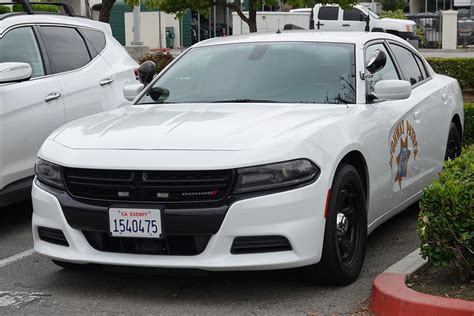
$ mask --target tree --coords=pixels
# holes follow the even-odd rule
[[[117,0],[102,0],[102,3],[99,16],[99,21],[103,22],[108,23],[110,18],[110,13],[113,6],[116,1]]]

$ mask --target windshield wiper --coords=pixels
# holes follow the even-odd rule
[[[138,103],[135,105],[143,105],[158,104],[175,104],[176,102],[160,101],[154,101],[152,102],[148,102]]]
[[[227,100],[223,100],[213,101],[210,103],[281,103],[283,102],[273,100],[263,99],[231,99]]]

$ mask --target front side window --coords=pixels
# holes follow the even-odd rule
[[[7,62],[21,62],[30,64],[32,68],[32,77],[37,77],[42,76],[45,74],[43,62],[35,36],[31,27],[22,27],[11,30],[0,39],[0,63]]]
[[[411,86],[416,84],[424,79],[424,77],[420,70],[416,61],[411,51],[400,46],[394,44],[390,44],[390,46],[400,67],[403,74],[405,80],[410,82]]]
[[[387,57],[387,61],[385,65],[382,69],[375,73],[370,77],[366,79],[368,87],[368,92],[373,92],[374,85],[381,80],[398,80],[399,78],[396,68],[386,48],[383,43],[378,43],[367,47],[365,54],[365,60],[366,66],[373,53],[377,50],[383,51]]]
[[[366,16],[363,12],[356,8],[351,8],[353,9],[344,9],[343,14],[343,20],[350,21],[364,21],[366,20]]]
[[[45,45],[52,68],[54,73],[60,73],[80,68],[90,62],[91,58],[85,43],[78,31],[74,28],[50,26],[41,26],[40,29],[41,35]]]
[[[338,20],[339,7],[335,7],[331,6],[329,7],[321,7],[319,10],[318,15],[318,19],[321,20]]]
[[[158,79],[138,103],[190,103],[251,101],[290,103],[355,103],[355,65],[354,44],[327,43],[275,42],[273,43],[247,43],[193,48],[180,59]]]
[[[415,55],[414,55],[418,65],[421,71],[422,75],[424,78],[428,78],[430,76],[422,60],[419,56]]]

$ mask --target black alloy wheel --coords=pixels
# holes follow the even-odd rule
[[[331,191],[328,212],[326,221],[322,256],[321,261],[317,264],[307,267],[307,271],[313,281],[320,283],[335,285],[346,285],[355,281],[361,271],[364,259],[367,239],[367,214],[365,193],[361,179],[356,169],[351,165],[346,164],[339,167],[336,173]]]

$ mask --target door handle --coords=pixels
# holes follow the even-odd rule
[[[102,86],[109,84],[113,82],[113,79],[111,78],[108,78],[101,80],[99,84]]]
[[[350,27],[350,24],[342,24],[343,27]]]
[[[415,120],[419,120],[421,117],[421,112],[419,111],[416,112],[415,111],[413,115]]]
[[[62,94],[58,92],[54,92],[49,94],[44,98],[45,102],[49,102],[54,100],[60,97],[61,95]]]

